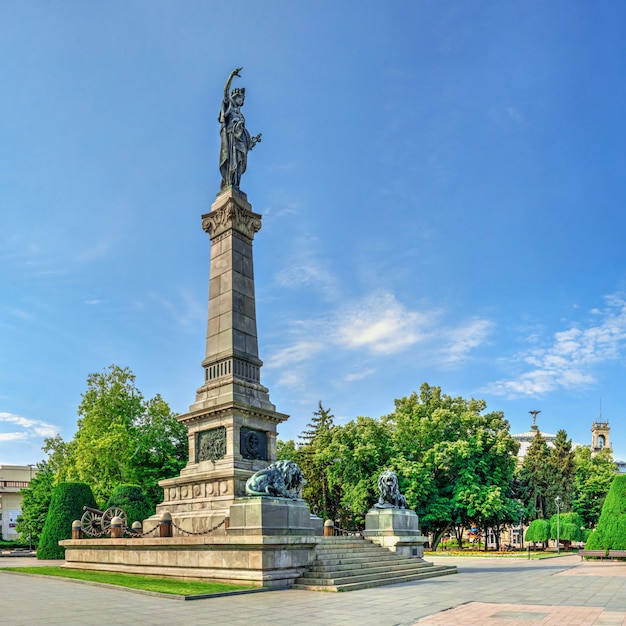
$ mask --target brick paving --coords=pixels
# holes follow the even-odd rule
[[[581,562],[577,556],[563,556],[543,560],[437,557],[428,560],[458,566],[459,574],[452,576],[345,593],[324,593],[289,590],[185,602],[157,596],[141,595],[122,589],[98,587],[51,578],[22,576],[0,572],[0,624],[14,626],[99,625],[111,623],[121,626],[184,624],[188,626],[200,625],[283,626],[307,625],[322,626],[426,626],[432,625],[467,626],[529,626],[537,624],[591,626],[626,626],[626,563],[610,562]],[[0,567],[31,565],[30,558],[0,558]]]
[[[547,606],[471,602],[471,603],[418,620],[415,626],[460,626],[532,626],[596,626],[621,625],[626,624],[626,612],[615,613],[607,612],[602,608],[592,607],[559,606],[555,607]]]

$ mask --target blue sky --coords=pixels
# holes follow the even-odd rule
[[[264,222],[254,244],[261,378],[278,410],[292,416],[278,431],[282,439],[297,437],[322,399],[341,424],[360,415],[376,417],[392,412],[394,398],[405,397],[426,381],[450,394],[485,398],[491,410],[503,410],[515,433],[529,428],[529,410],[540,409],[539,426],[549,433],[564,427],[575,442],[589,443],[592,420],[608,417],[616,456],[626,458],[626,278],[625,213],[626,5],[622,2],[542,1],[280,2],[42,1],[0,3],[0,457],[0,462],[25,464],[41,461],[44,436],[72,437],[87,376],[113,363],[131,368],[145,397],[160,393],[178,413],[186,411],[202,381],[210,246],[200,221],[218,192],[219,106],[229,70],[242,65],[247,127],[264,138],[251,154],[241,187]]]

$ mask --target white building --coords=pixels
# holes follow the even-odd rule
[[[12,540],[17,539],[18,535],[15,529],[17,520],[21,512],[22,497],[21,490],[27,487],[33,475],[37,470],[36,466],[27,465],[23,466],[11,465],[0,465],[0,531],[3,540]]]

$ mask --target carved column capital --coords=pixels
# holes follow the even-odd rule
[[[261,215],[251,211],[251,206],[244,194],[233,189],[229,188],[217,196],[210,212],[202,216],[202,229],[209,234],[211,240],[230,230],[235,230],[250,240],[254,239],[254,234],[261,229]]]

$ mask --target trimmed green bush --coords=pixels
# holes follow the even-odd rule
[[[619,475],[614,478],[604,503],[597,527],[589,536],[585,547],[590,550],[611,549],[626,549],[626,475]]]
[[[62,559],[66,556],[64,548],[58,545],[59,541],[71,538],[72,522],[81,518],[83,514],[83,506],[96,507],[96,503],[90,487],[83,483],[68,482],[57,485],[53,490],[50,505],[37,550],[37,559]]]
[[[105,508],[116,507],[123,509],[127,516],[127,524],[129,528],[133,522],[138,521],[142,522],[153,514],[154,511],[149,502],[141,487],[137,485],[121,484],[116,487],[107,502]]]
[[[566,550],[571,542],[583,541],[583,530],[580,529],[584,526],[584,521],[578,513],[572,512],[560,513],[558,522],[559,526],[558,531],[560,541],[563,543]],[[557,515],[555,514],[550,519],[550,537],[555,540],[557,539]]]
[[[538,543],[545,543],[549,539],[550,531],[550,525],[547,519],[538,519],[533,521],[532,521],[527,530],[525,535],[525,539],[527,542]]]

